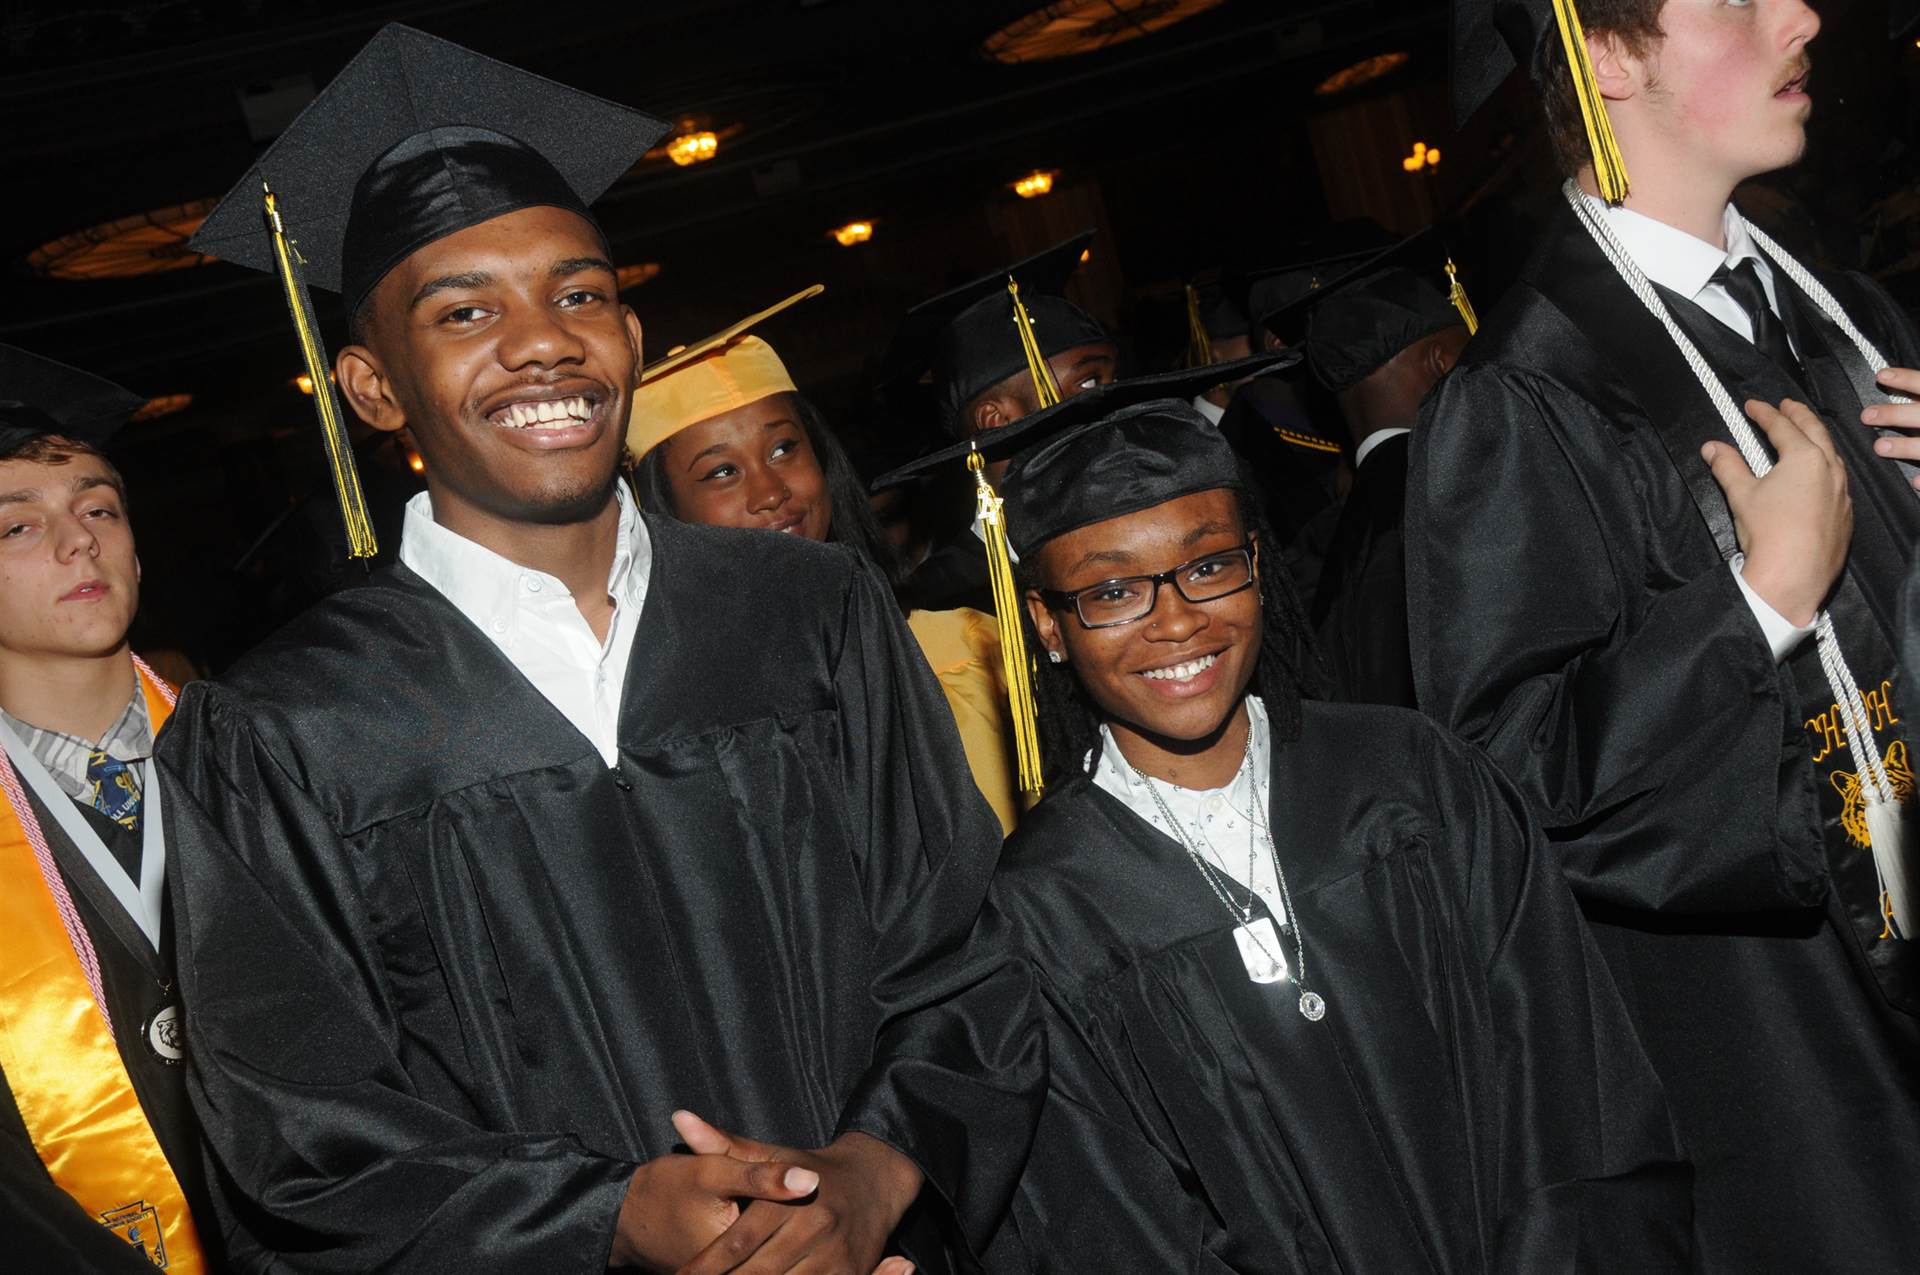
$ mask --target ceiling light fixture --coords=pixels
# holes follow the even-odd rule
[[[1054,59],[1102,50],[1146,36],[1219,6],[1224,0],[1054,0],[1003,26],[983,41],[982,52],[993,60],[1010,64]]]
[[[1052,171],[1037,169],[1013,183],[1014,192],[1025,200],[1047,195],[1052,190],[1056,174]]]
[[[623,292],[642,285],[657,277],[661,270],[660,264],[655,262],[645,262],[619,266],[616,271],[616,280],[617,290]]]
[[[75,280],[132,277],[203,265],[213,259],[188,249],[187,242],[214,207],[215,200],[202,200],[129,216],[76,231],[45,244],[29,253],[24,261],[28,269],[42,277]]]
[[[667,144],[667,154],[675,165],[685,167],[710,160],[716,155],[720,138],[710,129],[690,132],[684,132],[672,138]]]
[[[1369,57],[1327,77],[1313,90],[1317,96],[1334,96],[1378,80],[1397,70],[1411,59],[1407,51],[1396,51]]]
[[[849,247],[864,243],[871,239],[874,227],[872,222],[867,220],[856,220],[836,228],[828,233],[842,246]]]
[[[132,423],[139,423],[149,421],[176,414],[191,404],[194,396],[188,392],[161,396],[151,399],[139,409],[129,418]]]

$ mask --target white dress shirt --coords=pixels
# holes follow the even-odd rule
[[[1771,309],[1780,312],[1772,266],[1754,244],[1743,221],[1729,205],[1724,215],[1724,250],[1674,227],[1623,207],[1610,207],[1592,195],[1585,197],[1599,209],[1628,254],[1651,281],[1692,301],[1749,343],[1753,340],[1752,321],[1724,287],[1710,280],[1723,265],[1731,268],[1744,260],[1753,260]],[[1742,573],[1745,557],[1737,553],[1729,564],[1742,593],[1761,628],[1777,662],[1785,659],[1814,629],[1796,625],[1777,612],[1748,585]]]
[[[1215,404],[1203,394],[1194,397],[1191,402],[1193,407],[1211,424],[1218,427],[1225,413],[1225,409]]]
[[[1152,785],[1182,827],[1187,845],[1193,846],[1208,863],[1243,888],[1255,891],[1278,925],[1284,923],[1287,915],[1279,888],[1272,847],[1253,820],[1256,803],[1264,821],[1269,818],[1270,734],[1264,708],[1257,696],[1246,697],[1249,718],[1251,767],[1243,765],[1227,787],[1208,790],[1192,790],[1151,778],[1142,779],[1125,760],[1107,726],[1101,726],[1102,745],[1092,777],[1095,784],[1123,803],[1128,809],[1178,843],[1183,837],[1169,826],[1148,785]],[[1250,837],[1252,849],[1252,875],[1248,874]],[[1245,899],[1234,898],[1236,908]]]
[[[605,642],[596,638],[566,586],[552,575],[524,567],[437,524],[428,493],[419,493],[407,505],[399,556],[401,561],[449,600],[496,645],[521,674],[595,747],[610,768],[618,762],[617,726],[626,672],[650,574],[651,541],[623,482],[615,485],[619,511],[618,543],[605,590],[615,606]]]

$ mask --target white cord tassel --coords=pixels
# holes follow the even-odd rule
[[[1868,827],[1882,892],[1890,918],[1903,935],[1913,930],[1904,854],[1904,834],[1897,796],[1872,731],[1870,714],[1845,657],[1828,612],[1822,608],[1815,620],[1815,639],[1822,666],[1858,758]],[[1773,467],[1758,434],[1696,346],[1678,324],[1652,284],[1575,181],[1568,180],[1562,188],[1567,201],[1625,283],[1661,323],[1712,402],[1749,468],[1758,477],[1764,477]],[[1752,239],[1851,340],[1876,375],[1888,365],[1876,348],[1861,334],[1825,287],[1767,236],[1747,223]],[[1906,401],[1903,397],[1888,395],[1890,401]]]

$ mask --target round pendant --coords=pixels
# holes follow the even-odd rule
[[[142,1029],[142,1037],[150,1054],[161,1062],[170,1066],[180,1065],[184,1058],[185,1044],[183,1025],[178,1004],[169,1001],[159,1007],[146,1019]]]
[[[1324,1017],[1326,1010],[1325,1002],[1318,993],[1310,991],[1304,991],[1299,1000],[1299,1009],[1302,1015],[1309,1021],[1319,1021]]]

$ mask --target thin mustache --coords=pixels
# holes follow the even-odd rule
[[[1796,80],[1810,77],[1811,69],[1811,61],[1810,56],[1804,55],[1789,68],[1789,73],[1779,81],[1776,87],[1776,93]]]

